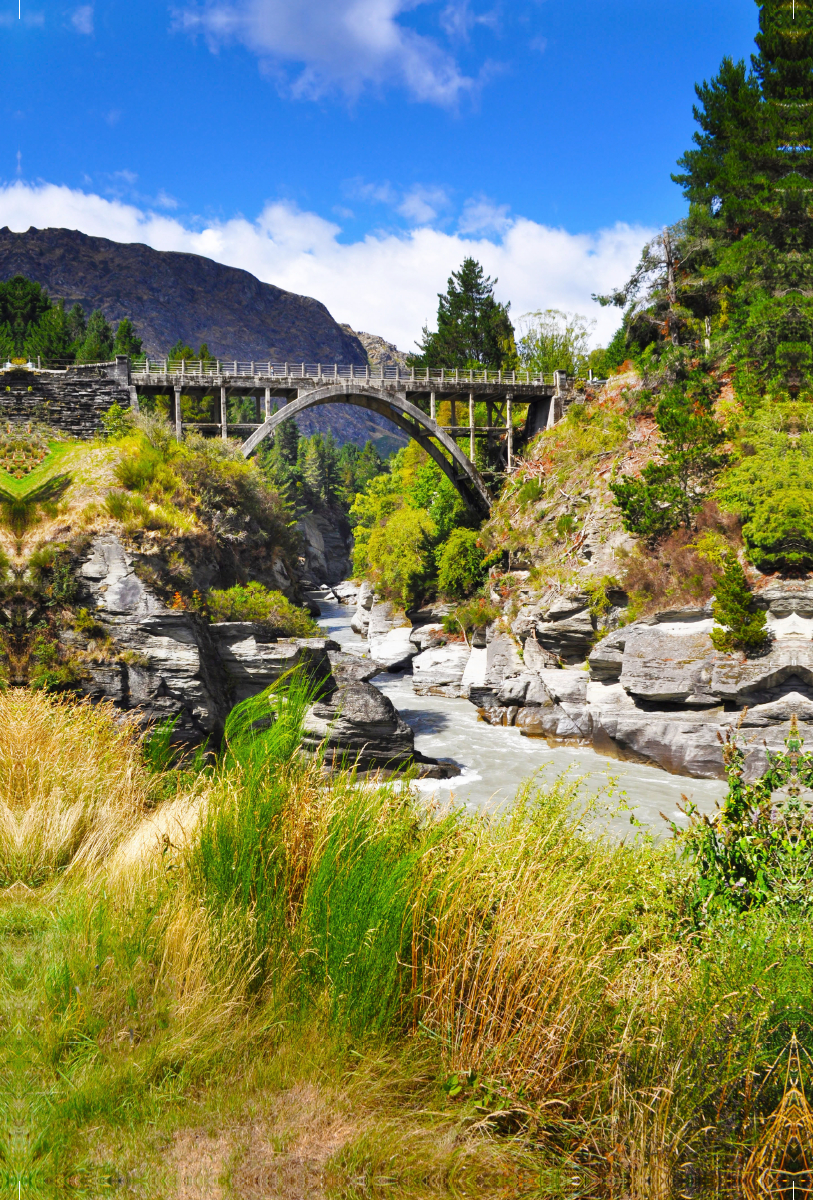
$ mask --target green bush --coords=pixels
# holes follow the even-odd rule
[[[240,621],[252,621],[268,623],[285,636],[302,637],[318,636],[319,628],[308,613],[292,604],[282,593],[265,588],[261,583],[253,581],[245,585],[237,585],[227,590],[210,590],[206,597],[206,606],[212,620],[217,622]]]
[[[366,555],[371,577],[380,592],[407,607],[417,601],[428,585],[433,573],[434,557],[432,542],[437,529],[428,513],[422,509],[403,507],[394,512],[385,525],[374,528],[366,544]]]
[[[446,632],[452,634],[459,634],[461,627],[467,633],[477,629],[482,629],[499,618],[501,614],[501,609],[485,598],[479,597],[471,600],[457,607],[443,618],[443,627]]]
[[[766,615],[763,610],[755,608],[753,595],[745,573],[734,552],[730,550],[725,558],[723,571],[715,577],[715,596],[712,610],[714,618],[722,628],[711,630],[711,639],[716,649],[721,652],[757,650],[762,648],[767,641]]]
[[[460,528],[453,531],[441,549],[438,558],[438,588],[440,593],[445,596],[461,599],[473,591],[482,582],[483,566],[486,557],[478,544],[478,533],[473,530]]]

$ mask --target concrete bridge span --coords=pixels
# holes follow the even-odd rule
[[[349,381],[343,384],[332,384],[302,393],[271,415],[250,435],[241,448],[244,455],[250,456],[263,440],[274,432],[280,423],[310,408],[338,402],[352,404],[384,416],[418,442],[449,478],[470,509],[482,513],[489,513],[491,499],[485,482],[475,466],[443,427],[404,397]]]
[[[377,368],[340,365],[252,363],[220,360],[199,361],[120,357],[114,362],[53,370],[29,363],[0,367],[0,421],[41,422],[79,437],[92,437],[100,431],[103,414],[114,403],[139,409],[140,398],[167,396],[177,438],[192,428],[208,436],[239,437],[247,458],[285,419],[309,409],[334,403],[350,404],[380,414],[419,443],[451,481],[469,507],[479,513],[487,512],[491,502],[488,487],[475,464],[477,439],[486,440],[489,461],[496,472],[513,469],[515,439],[525,440],[560,419],[570,399],[565,372],[546,377],[523,371],[405,369],[398,366]],[[253,419],[228,422],[228,398],[253,399]],[[184,421],[182,397],[204,400],[208,419]],[[441,402],[445,421],[439,420]]]

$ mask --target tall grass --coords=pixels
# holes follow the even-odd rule
[[[77,1154],[77,1130],[107,1122],[150,1121],[191,1089],[269,1054],[274,1046],[322,1041],[333,1052],[413,1065],[410,1108],[458,1122],[454,1138],[510,1132],[515,1147],[541,1164],[560,1163],[594,1195],[611,1194],[642,1200],[673,1195],[682,1170],[712,1169],[725,1179],[749,1155],[778,1096],[770,1064],[781,1058],[794,994],[812,956],[809,934],[774,924],[769,914],[698,930],[689,925],[688,865],[667,845],[616,842],[589,831],[576,782],[529,783],[509,812],[496,816],[429,808],[408,791],[333,772],[299,752],[302,721],[312,697],[311,684],[295,675],[283,686],[234,709],[218,766],[203,773],[150,774],[137,728],[110,709],[24,691],[0,694],[0,853],[8,903],[0,906],[0,952],[7,984],[2,1027],[28,1022],[32,1094],[58,1097],[27,1117],[54,1164]],[[24,977],[41,998],[25,1007],[14,992]],[[23,969],[17,947],[39,945]],[[356,1153],[376,1155],[372,1134]],[[8,887],[18,879],[34,891]]]

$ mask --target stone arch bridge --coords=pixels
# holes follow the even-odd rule
[[[489,457],[511,471],[515,446],[560,419],[567,403],[567,375],[561,372],[545,377],[527,372],[461,371],[299,364],[249,363],[221,360],[202,362],[146,358],[133,361],[121,356],[114,362],[50,372],[29,365],[6,368],[6,389],[0,388],[0,413],[6,420],[41,420],[78,436],[93,436],[104,412],[114,401],[138,409],[140,396],[170,396],[176,436],[192,428],[210,436],[243,436],[242,452],[248,457],[282,421],[314,407],[337,403],[351,404],[382,415],[418,442],[446,474],[471,510],[487,514],[492,500],[486,483],[474,463],[476,440],[485,440],[491,452]],[[209,398],[212,420],[188,421],[182,419],[181,396]],[[229,397],[254,398],[254,420],[237,424],[228,422]],[[451,418],[448,424],[438,423],[438,405],[447,401]],[[476,406],[482,402],[487,413],[484,425],[475,423]]]

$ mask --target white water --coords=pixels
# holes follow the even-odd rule
[[[526,738],[517,729],[491,726],[479,719],[476,708],[466,700],[417,695],[412,690],[412,674],[384,674],[377,676],[372,682],[391,699],[401,716],[415,731],[415,747],[424,755],[452,761],[461,769],[455,777],[445,781],[427,780],[416,784],[423,792],[476,807],[495,808],[511,800],[522,783],[541,769],[550,780],[567,769],[582,779],[591,792],[611,786],[616,801],[625,801],[632,813],[613,817],[608,824],[617,833],[630,833],[630,815],[658,836],[668,831],[660,813],[679,822],[682,818],[676,807],[684,794],[709,814],[727,790],[724,781],[698,780],[675,776],[654,767],[608,759],[585,747],[549,747],[544,740]],[[348,652],[363,653],[366,643],[348,627],[353,612],[347,606],[318,599],[321,610],[320,626]]]

